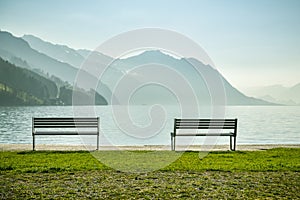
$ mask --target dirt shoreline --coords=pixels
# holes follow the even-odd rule
[[[242,144],[237,146],[236,151],[253,151],[264,150],[283,147],[288,148],[300,148],[300,144]],[[96,148],[95,146],[73,145],[58,145],[38,144],[36,146],[36,150],[66,150],[70,151],[87,150],[95,150]],[[159,150],[170,150],[170,146],[166,145],[167,146],[161,145],[145,145],[143,146],[100,146],[100,150]],[[229,150],[229,145],[221,145],[207,146],[194,145],[192,146],[176,146],[176,150],[180,151],[184,150],[201,151],[225,151]],[[32,150],[32,144],[0,144],[0,151],[25,151]]]

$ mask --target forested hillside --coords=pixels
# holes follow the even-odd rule
[[[0,94],[1,98],[0,105],[44,105],[51,104],[51,100],[57,97],[58,90],[56,84],[52,81],[45,78],[33,72],[26,69],[17,67],[14,65],[0,58]]]
[[[72,105],[72,99],[74,95],[76,99],[76,104],[85,105],[107,105],[107,100],[95,91],[86,91],[77,87],[75,91],[70,85],[60,80],[59,78],[52,76],[51,80],[27,69],[21,68],[14,65],[0,58],[0,105],[4,106],[13,105]]]

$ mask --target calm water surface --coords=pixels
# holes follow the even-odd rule
[[[124,107],[120,106],[113,110],[111,106],[98,106],[94,107],[76,107],[75,115],[86,116],[99,116],[101,123],[101,130],[100,145],[170,145],[170,133],[173,128],[173,118],[181,116],[178,108],[170,106],[165,108],[165,112],[151,112],[149,106],[131,106],[128,111],[130,118],[125,114],[121,112]],[[230,106],[225,108],[225,118],[238,118],[238,133],[237,144],[300,144],[300,106]],[[0,107],[0,143],[10,144],[17,143],[22,143],[27,144],[32,143],[31,129],[32,117],[70,117],[74,116],[73,107],[66,107],[45,106],[41,107]],[[37,136],[36,140],[38,144],[95,144],[95,137],[89,136]],[[207,141],[205,137],[189,138],[178,138],[179,144],[190,144],[191,141],[194,144],[202,144]],[[207,108],[201,108],[200,117],[205,118],[211,118],[211,109]],[[224,144],[228,144],[228,137],[216,137],[211,143]],[[154,123],[153,127],[150,123]]]

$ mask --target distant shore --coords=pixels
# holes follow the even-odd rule
[[[242,144],[237,146],[236,151],[254,151],[265,150],[275,148],[300,148],[300,144]],[[90,150],[95,150],[96,148],[95,146],[75,145],[69,145],[41,144],[36,145],[36,150],[65,150],[69,151]],[[100,146],[100,150],[158,150],[156,151],[165,150],[170,150],[170,146],[166,145],[167,146],[161,145],[142,145],[140,146]],[[229,146],[227,145],[202,146],[199,145],[182,146],[178,145],[175,150],[179,150],[208,151],[225,151],[229,150]],[[32,150],[32,144],[0,144],[0,151],[25,151]]]

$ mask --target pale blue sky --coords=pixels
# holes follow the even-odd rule
[[[280,84],[290,86],[300,81],[300,0],[212,0],[178,1],[174,0],[130,1],[109,1],[93,0],[89,1],[79,0],[28,0],[24,1],[18,0],[0,0],[0,30],[6,30],[19,37],[25,34],[33,34],[45,40],[55,43],[65,44],[71,47],[93,49],[106,40],[120,33],[138,28],[153,27],[172,30],[187,36],[203,47],[214,62],[221,73],[235,86],[241,89],[250,86]]]

